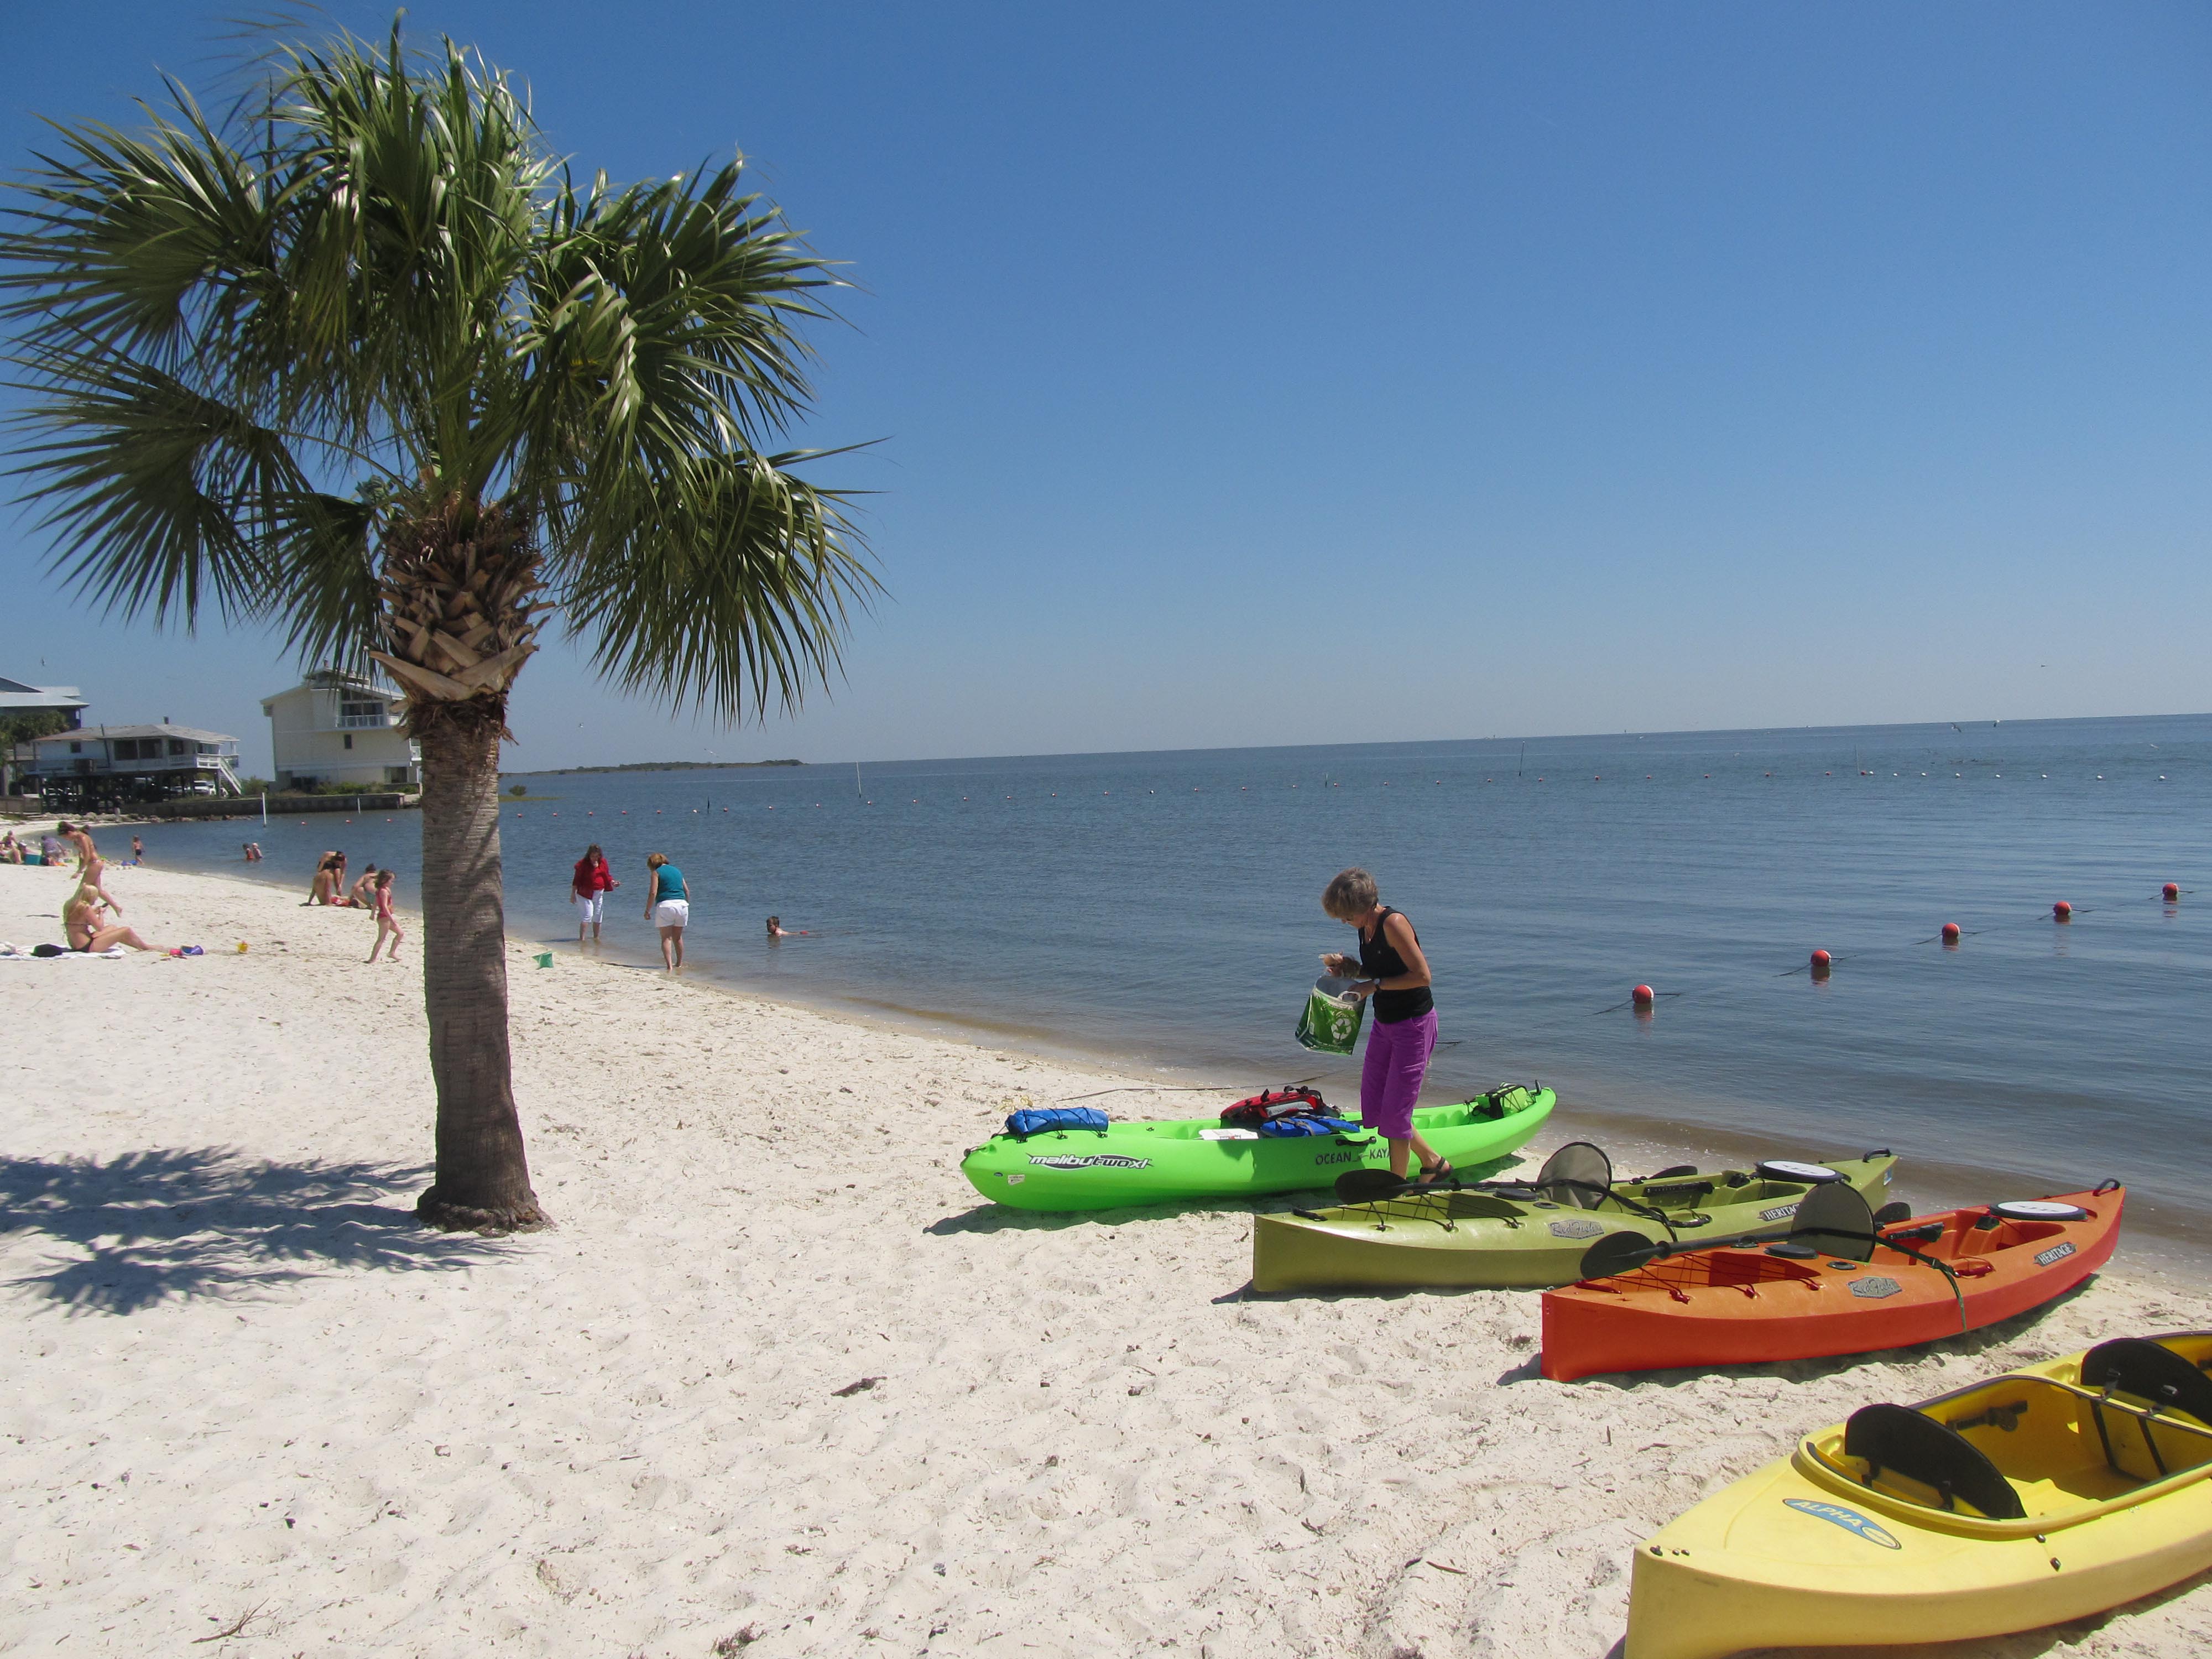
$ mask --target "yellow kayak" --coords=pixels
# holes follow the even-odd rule
[[[1873,1405],[1802,1441],[1791,1458],[1772,1463],[1689,1510],[1638,1548],[1624,1659],[1711,1659],[1752,1648],[1926,1643],[1977,1638],[2039,1627],[2106,1610],[2212,1568],[2212,1333],[2121,1340],[1912,1406]]]

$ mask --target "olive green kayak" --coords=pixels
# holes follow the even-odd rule
[[[1858,1189],[1876,1210],[1883,1205],[1896,1159],[1885,1150],[1821,1165],[1778,1160],[1709,1175],[1682,1169],[1645,1179],[1614,1182],[1602,1153],[1582,1142],[1560,1151],[1528,1185],[1493,1183],[1487,1188],[1424,1192],[1314,1211],[1261,1215],[1254,1218],[1252,1285],[1255,1291],[1554,1286],[1577,1281],[1583,1254],[1599,1237],[1626,1230],[1658,1239],[1719,1238],[1787,1231],[1798,1201],[1816,1185],[1840,1180]],[[1546,1176],[1577,1150],[1595,1157],[1604,1173],[1599,1178],[1547,1183]]]
[[[1023,1138],[1003,1133],[968,1153],[960,1167],[980,1194],[999,1203],[1022,1209],[1062,1212],[1205,1199],[1234,1199],[1327,1188],[1347,1169],[1388,1167],[1389,1144],[1372,1132],[1275,1138],[1224,1128],[1218,1118],[1114,1123],[1103,1130],[1054,1130]],[[1459,1103],[1415,1110],[1414,1127],[1442,1157],[1463,1171],[1492,1164],[1524,1145],[1548,1119],[1557,1098],[1550,1089],[1516,1085]]]

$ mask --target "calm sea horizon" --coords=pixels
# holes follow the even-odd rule
[[[1103,1060],[1168,1081],[1254,1089],[1305,1077],[1348,1107],[1357,1103],[1356,1063],[1307,1054],[1290,1035],[1320,955],[1350,938],[1317,904],[1328,876],[1359,863],[1415,921],[1434,969],[1442,1036],[1429,1095],[1456,1099],[1502,1079],[1541,1078],[1586,1133],[1727,1155],[1896,1149],[1910,1196],[1956,1202],[2127,1181],[2131,1231],[2185,1244],[2211,1218],[2206,1001],[2212,981],[2207,828],[2212,815],[2212,714],[894,762],[836,765],[508,776],[529,792],[502,808],[509,933],[573,952],[568,871],[588,842],[602,843],[624,886],[610,898],[604,956],[657,965],[655,934],[642,916],[647,853],[667,852],[694,891],[688,974],[738,988],[1003,1044]],[[420,862],[417,813],[147,827],[149,858],[307,887],[315,854],[330,846],[399,870],[406,901]],[[1628,1005],[1639,981],[1660,994],[1646,1018]],[[269,856],[250,868],[237,850],[250,833]],[[805,935],[769,943],[767,915]],[[1835,957],[1826,980],[1807,969],[1814,949]]]

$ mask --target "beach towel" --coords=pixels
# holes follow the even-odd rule
[[[1316,981],[1294,1032],[1296,1040],[1304,1048],[1316,1052],[1347,1055],[1353,1052],[1364,1020],[1366,1001],[1345,995],[1355,981],[1334,975],[1323,975]]]

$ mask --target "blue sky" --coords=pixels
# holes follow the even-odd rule
[[[582,167],[634,179],[744,149],[760,183],[858,281],[847,328],[823,330],[816,441],[883,441],[822,474],[861,488],[889,598],[853,635],[848,678],[792,720],[726,731],[598,689],[572,647],[542,653],[517,688],[515,768],[646,758],[861,758],[1935,719],[2193,711],[2212,708],[2202,623],[2212,606],[2212,14],[2199,5],[986,5],[432,3],[408,14],[418,40],[449,32],[527,79],[552,140]],[[47,547],[20,514],[0,520],[0,674],[82,685],[106,719],[174,718],[267,741],[255,700],[293,677],[270,639],[162,637],[91,617],[40,574]],[[163,69],[204,86],[223,72],[228,0],[25,8],[10,20],[0,154],[20,166],[43,114],[121,118]],[[374,33],[390,11],[339,3],[327,15]]]

